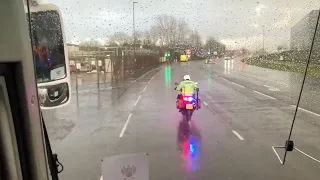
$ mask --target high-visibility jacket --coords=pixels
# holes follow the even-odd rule
[[[182,90],[182,95],[189,96],[193,96],[191,95],[195,94],[196,88],[197,88],[197,84],[193,81],[189,80],[183,80],[185,81],[181,81],[177,88],[175,89],[179,91]]]

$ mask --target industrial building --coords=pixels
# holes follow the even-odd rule
[[[291,50],[298,50],[298,51],[302,50],[306,50],[310,48],[311,46],[312,39],[314,34],[315,27],[319,10],[314,10],[310,12],[297,23],[291,28],[290,42],[290,46]]]

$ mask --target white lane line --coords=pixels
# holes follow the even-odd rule
[[[319,116],[320,118],[320,115],[311,111],[307,110],[303,108],[298,107],[298,109],[303,111],[307,112],[316,116]],[[295,108],[297,107],[294,105],[290,105]]]
[[[320,163],[320,160],[317,159],[311,156],[306,153],[305,153],[297,148],[294,149],[296,150],[308,157],[313,160],[319,163]]]
[[[142,92],[144,92],[146,90],[147,86],[146,85]]]
[[[126,123],[125,123],[119,136],[119,138],[122,138],[124,134],[130,120],[132,115],[132,113],[130,113],[126,121]]]
[[[103,180],[103,176],[101,174],[100,180]]]
[[[268,88],[269,88],[270,91],[281,91],[279,89],[271,86],[265,85],[264,86]]]
[[[134,105],[135,107],[137,105],[141,97],[141,96],[140,94]]]
[[[203,100],[204,105],[208,106],[206,105],[209,105],[204,101]]]
[[[279,155],[275,149],[275,147],[273,145],[272,148],[277,157],[281,164],[283,164],[283,163]]]
[[[269,98],[272,99],[277,99],[273,97],[262,93],[257,91],[253,90],[254,92]]]
[[[270,88],[274,88],[274,87],[266,85],[263,86]]]
[[[243,88],[245,88],[245,87],[241,85],[234,82],[231,82],[231,83]]]
[[[231,131],[241,140],[245,140],[244,139],[239,133],[234,130]]]
[[[228,80],[222,77],[219,78],[229,81]]]
[[[153,80],[154,76],[148,81],[148,83],[149,85],[152,80]]]

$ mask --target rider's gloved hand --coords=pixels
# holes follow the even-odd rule
[[[178,88],[176,87],[173,89],[176,90]]]

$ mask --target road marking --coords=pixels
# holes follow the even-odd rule
[[[279,89],[271,86],[265,85],[264,86],[268,88],[269,88],[270,91],[279,91]]]
[[[204,100],[203,103],[207,106],[208,105]]]
[[[320,117],[320,115],[311,111],[307,110],[303,108],[298,107],[298,109],[300,109],[301,110],[309,113]],[[290,105],[295,108],[297,107],[294,105]]]
[[[262,93],[257,91],[253,90],[254,92],[267,97],[271,99],[277,99],[273,97]]]
[[[219,78],[229,81],[228,80],[222,77]]]
[[[152,81],[154,77],[153,75],[152,77],[148,82],[149,85],[151,81]]]
[[[134,105],[135,107],[137,105],[141,97],[141,96],[140,94]]]
[[[132,115],[132,113],[130,113],[126,121],[126,123],[125,123],[119,136],[119,138],[122,138],[124,134],[130,120]]]
[[[234,82],[231,82],[231,83],[243,88],[245,88],[245,87],[241,85]]]
[[[272,146],[272,148],[277,157],[281,164],[283,164],[283,163],[279,155],[275,149],[275,146]]]
[[[103,176],[101,174],[100,180],[103,180]]]
[[[313,160],[319,163],[320,163],[320,160],[317,159],[305,153],[297,148],[294,149],[296,150],[308,157]]]
[[[274,88],[274,87],[266,85],[263,86],[270,88]]]
[[[144,92],[146,90],[147,86],[146,85],[142,92]]]
[[[245,140],[244,139],[239,133],[234,130],[231,131],[241,140]]]

